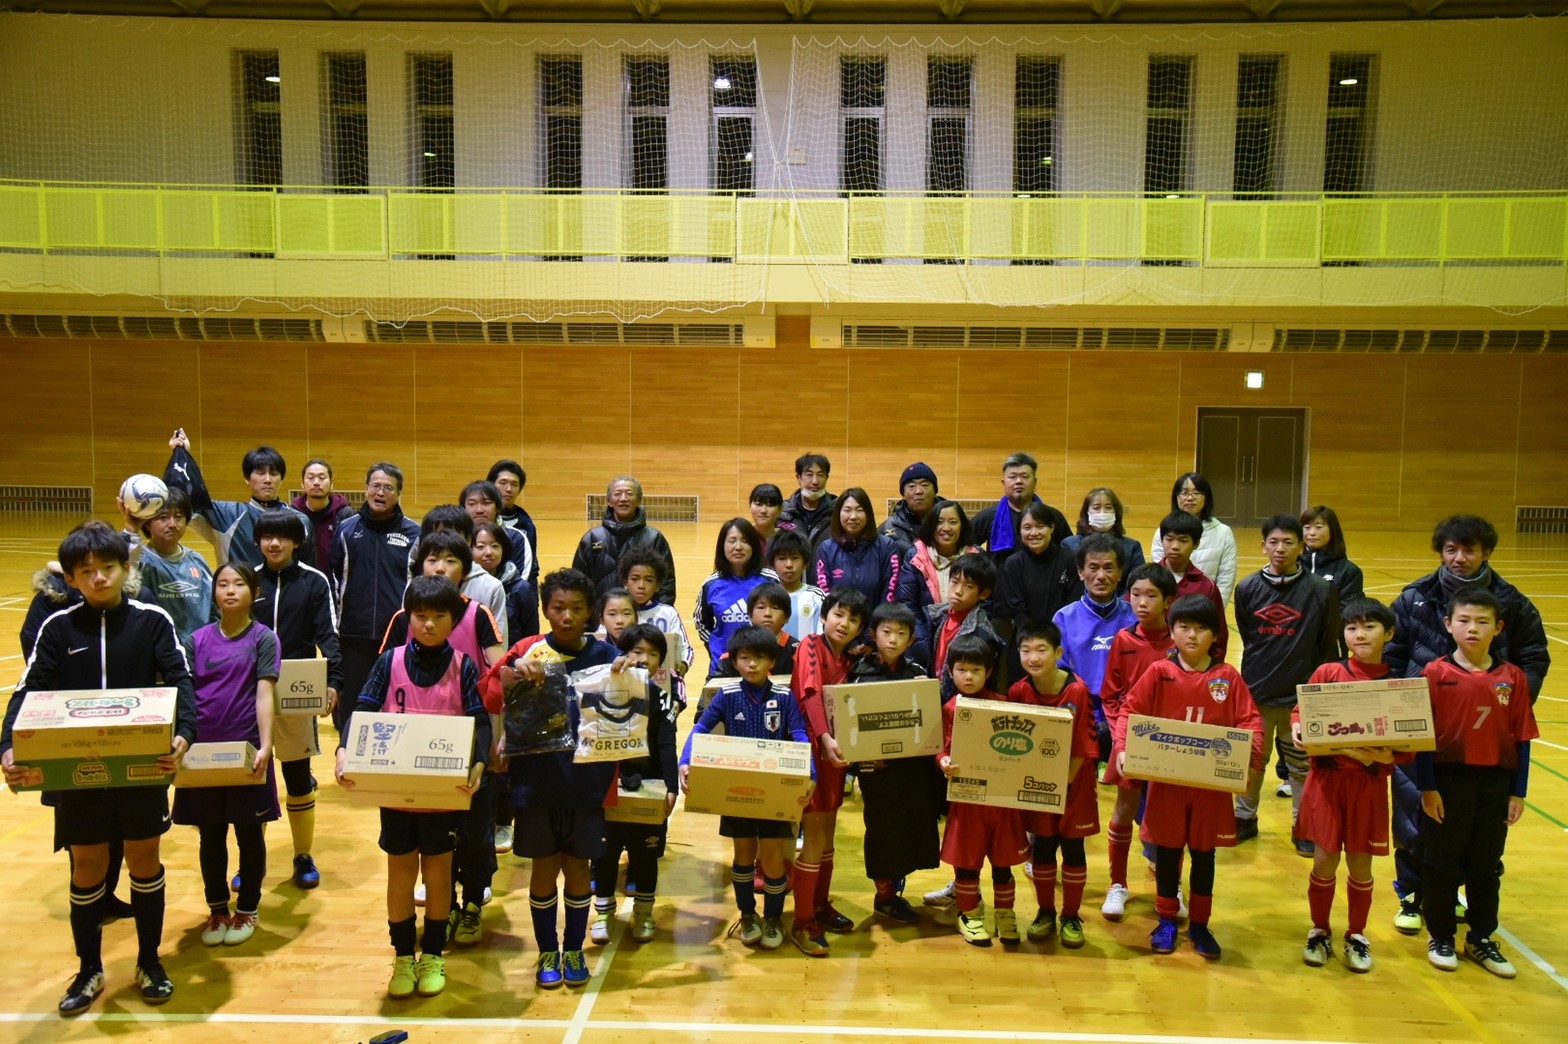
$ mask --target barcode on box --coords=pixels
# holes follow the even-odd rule
[[[242,754],[236,753],[219,753],[212,756],[211,760],[215,763],[232,762],[239,762],[242,758]]]
[[[284,697],[280,698],[280,704],[283,709],[311,709],[320,706],[321,700],[313,696],[304,698],[296,697]]]
[[[1240,769],[1227,769],[1217,768],[1215,771],[1215,777],[1220,779],[1241,780],[1244,778],[1244,771]]]
[[[1017,800],[1027,804],[1058,808],[1062,807],[1062,796],[1055,793],[1045,793],[1023,789],[1016,794]]]
[[[781,757],[779,761],[781,767],[787,769],[801,770],[810,768],[808,759]]]
[[[904,744],[900,741],[894,741],[881,744],[881,752],[885,755],[890,755],[902,753],[904,749]]]
[[[454,757],[417,756],[414,760],[415,767],[420,769],[453,770],[466,768],[466,759]]]
[[[1422,732],[1427,730],[1429,726],[1427,719],[1408,719],[1404,720],[1396,720],[1394,723],[1395,732]]]

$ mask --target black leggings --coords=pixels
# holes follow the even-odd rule
[[[1084,838],[1062,838],[1054,836],[1036,836],[1033,841],[1032,850],[1032,861],[1036,864],[1049,864],[1057,862],[1057,850],[1059,845],[1061,854],[1061,865],[1065,867],[1087,867]]]
[[[228,836],[230,824],[217,824],[199,827],[199,860],[203,881],[205,898],[210,907],[227,909],[230,894]],[[266,850],[262,823],[232,825],[239,852],[239,868],[241,884],[236,907],[239,911],[254,912],[258,910],[262,882],[266,869]]]
[[[1157,895],[1173,900],[1177,895],[1184,848],[1159,846],[1156,849],[1156,873]],[[1195,896],[1212,896],[1215,877],[1215,851],[1190,850],[1191,864],[1189,879],[1189,892]]]
[[[1012,880],[1012,867],[1000,867],[992,865],[992,879],[993,885],[1004,885]],[[954,873],[955,879],[964,879],[978,882],[981,871],[977,868],[962,868],[954,867]]]
[[[316,788],[316,782],[311,771],[311,763],[309,757],[296,760],[281,762],[281,770],[287,794],[296,798],[309,796]]]
[[[606,846],[604,854],[592,862],[596,898],[613,899],[619,875],[619,861],[623,850],[628,858],[628,880],[636,885],[636,896],[652,897],[656,894],[659,876],[658,854],[666,834],[665,825],[607,822],[605,826]]]

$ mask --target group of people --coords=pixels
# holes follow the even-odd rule
[[[1103,917],[1122,921],[1132,897],[1127,873],[1135,824],[1156,877],[1152,950],[1175,951],[1181,922],[1203,958],[1222,955],[1211,926],[1217,850],[1257,838],[1263,768],[1277,750],[1296,852],[1311,859],[1306,964],[1328,963],[1338,863],[1348,864],[1345,965],[1367,972],[1372,857],[1390,853],[1389,779],[1394,780],[1398,930],[1427,933],[1434,966],[1456,968],[1455,897],[1463,885],[1469,906],[1464,953],[1498,976],[1515,973],[1493,940],[1505,830],[1523,811],[1535,701],[1550,663],[1539,612],[1488,565],[1499,538],[1484,518],[1444,518],[1431,538],[1442,565],[1387,606],[1365,596],[1335,511],[1322,505],[1262,525],[1263,569],[1238,580],[1236,534],[1215,516],[1214,491],[1201,473],[1181,475],[1148,549],[1126,533],[1122,500],[1107,486],[1088,491],[1074,521],[1036,496],[1036,460],[1017,452],[1002,462],[1002,497],[971,520],[923,462],[899,475],[899,502],[882,524],[865,488],[829,493],[830,461],[812,452],[795,461],[796,491],[756,485],[745,514],[723,522],[690,621],[707,652],[709,681],[683,749],[677,735],[696,655],[676,600],[675,564],[668,541],[648,521],[635,477],[610,482],[603,519],[582,536],[570,566],[541,574],[537,529],[519,501],[527,473],[507,459],[416,523],[401,511],[402,471],[385,461],[368,468],[361,507],[334,492],[331,465],[310,460],[292,504],[279,498],[287,465],[266,445],[245,454],[246,501],[215,501],[180,430],[165,471],[170,495],[154,517],[83,523],[66,536],[22,629],[27,665],[0,732],[0,765],[12,785],[30,778],[12,752],[12,725],[30,690],[171,687],[178,691],[168,772],[194,743],[244,739],[258,750],[249,785],[176,790],[172,821],[198,828],[209,946],[242,946],[256,931],[267,860],[264,824],[288,814],[294,887],[315,888],[316,719],[276,714],[273,688],[285,660],[325,658],[339,784],[355,786],[342,743],[353,711],[463,715],[475,722],[464,812],[380,810],[380,845],[387,859],[392,998],[443,990],[446,946],[480,943],[499,852],[530,859],[529,901],[541,988],[587,984],[586,943],[609,941],[623,852],[635,941],[657,936],[654,904],[667,826],[625,821],[613,808],[646,785],[670,814],[687,782],[692,736],[710,732],[809,743],[814,784],[797,823],[723,816],[741,944],[828,957],[831,934],[856,930],[832,899],[838,810],[859,780],[873,912],[897,926],[923,917],[903,893],[908,875],[947,864],[952,879],[921,902],[975,946],[1056,939],[1068,950],[1085,944],[1086,838],[1101,831],[1097,786],[1112,788]],[[165,1002],[175,989],[160,960],[165,884],[158,842],[172,816],[164,785],[54,791],[56,847],[71,852],[70,922],[80,968],[58,1004],[62,1015],[85,1011],[103,988],[102,923],[120,915],[137,923],[137,985],[148,1003]],[[1074,717],[1069,784],[1060,812],[1021,812],[945,799],[957,696],[1063,707]],[[635,667],[647,670],[648,752],[626,762],[575,762],[571,752],[531,753],[508,708],[517,691]],[[1326,758],[1306,755],[1294,703],[1300,683],[1426,676],[1432,697],[1438,749],[1412,756],[1370,746]],[[824,701],[829,685],[926,677],[940,679],[947,744],[939,757],[846,763]],[[1237,796],[1123,774],[1129,714],[1243,727],[1254,733],[1246,791]],[[1038,911],[1020,933],[1012,869],[1024,864]],[[211,539],[222,563],[216,572],[181,540],[190,524]],[[993,913],[988,922],[979,879],[990,862]],[[130,903],[115,896],[122,861],[130,873]],[[239,851],[238,873],[229,877],[229,832]],[[1225,662],[1233,641],[1241,643],[1240,670]]]

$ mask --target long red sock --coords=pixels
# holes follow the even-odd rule
[[[1194,894],[1188,898],[1189,912],[1189,923],[1195,925],[1207,925],[1210,921],[1213,899],[1212,895],[1202,895]]]
[[[891,900],[895,896],[894,880],[885,878],[875,878],[874,882],[875,890],[875,902],[883,903]]]
[[[964,913],[971,913],[979,906],[979,883],[977,878],[956,877],[955,886],[956,903],[958,910]]]
[[[993,882],[994,901],[996,909],[1013,909],[1015,905],[1016,887],[1013,879],[1009,877],[1004,883]]]
[[[793,883],[795,919],[797,923],[804,923],[815,920],[817,883],[820,865],[797,859],[794,865]]]
[[[1347,880],[1348,918],[1347,933],[1353,935],[1364,935],[1373,897],[1374,888],[1372,879],[1360,880],[1350,877]]]
[[[1078,917],[1087,880],[1088,872],[1086,866],[1064,866],[1062,870],[1063,898],[1061,912],[1063,916]]]
[[[1108,828],[1107,837],[1110,871],[1110,883],[1127,885],[1127,870],[1132,833],[1131,826],[1123,828],[1112,826]]]
[[[1334,878],[1321,878],[1315,873],[1309,873],[1309,885],[1307,890],[1311,920],[1314,928],[1326,932],[1330,931],[1331,913],[1336,891],[1336,882]],[[1350,904],[1354,907],[1354,892],[1352,891]]]
[[[1033,862],[1031,869],[1031,877],[1033,882],[1039,909],[1051,911],[1056,910],[1055,888],[1057,869],[1057,863]]]
[[[834,851],[830,849],[823,852],[820,861],[820,870],[816,880],[815,891],[815,909],[821,909],[830,905],[830,892],[833,873],[834,857]]]
[[[1155,903],[1157,916],[1165,920],[1177,920],[1179,912],[1179,906],[1178,899],[1174,896],[1169,897],[1157,895]]]

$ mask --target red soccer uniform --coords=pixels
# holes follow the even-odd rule
[[[1061,691],[1054,695],[1040,693],[1028,676],[1011,686],[1007,695],[1008,701],[1069,709],[1074,715],[1070,756],[1083,759],[1076,776],[1069,781],[1064,810],[1060,813],[1021,811],[1023,824],[1027,832],[1044,837],[1083,838],[1099,832],[1098,803],[1095,791],[1095,772],[1099,754],[1099,743],[1094,721],[1091,695],[1081,681],[1070,673]]]
[[[993,867],[1009,867],[1020,864],[1028,858],[1029,848],[1021,810],[954,801],[950,805],[941,848],[941,860],[955,868],[980,869],[988,859]],[[955,698],[943,706],[944,742],[942,756],[950,756],[956,702]],[[968,698],[1005,702],[1006,698],[997,693],[983,691]]]
[[[1155,663],[1168,659],[1174,646],[1169,630],[1152,633],[1144,630],[1142,622],[1117,632],[1112,641],[1101,691],[1102,709],[1107,722],[1113,722],[1123,714],[1122,704],[1127,693],[1147,669]],[[1113,760],[1106,766],[1105,781],[1134,790],[1142,789],[1143,781],[1126,781],[1117,770]]]
[[[1219,610],[1220,622],[1210,654],[1216,662],[1224,662],[1228,642],[1228,627],[1225,614],[1225,603],[1217,584],[1197,567],[1189,565],[1188,571],[1177,579],[1177,587],[1176,598],[1194,594],[1206,596]]]
[[[1125,751],[1128,715],[1138,714],[1252,731],[1251,772],[1261,772],[1264,756],[1261,720],[1245,683],[1236,669],[1222,662],[1214,662],[1204,671],[1188,671],[1177,661],[1167,659],[1148,668],[1124,700],[1124,715],[1113,725],[1114,743],[1112,758]],[[1235,845],[1235,816],[1232,795],[1222,791],[1206,790],[1163,781],[1149,781],[1141,837],[1147,842],[1164,847],[1187,847],[1200,851]]]
[[[832,766],[821,756],[820,737],[831,734],[824,704],[824,687],[847,682],[852,664],[848,657],[835,655],[824,635],[812,634],[801,641],[796,652],[790,686],[807,720],[812,740],[812,753],[816,774],[816,785],[805,812],[834,812],[842,805],[846,766]]]
[[[1304,787],[1296,834],[1329,851],[1379,856],[1389,854],[1390,819],[1387,780],[1394,766],[1380,763],[1365,765],[1348,755],[1312,756]],[[1310,684],[1375,680],[1388,676],[1389,668],[1383,664],[1369,665],[1352,659],[1323,664],[1310,675]],[[1300,722],[1299,708],[1292,709],[1292,724]],[[1399,754],[1396,760],[1409,761],[1412,755]]]
[[[1539,734],[1530,700],[1530,692],[1525,675],[1517,666],[1494,658],[1486,671],[1471,671],[1459,665],[1451,655],[1429,663],[1422,672],[1429,684],[1436,737],[1436,762],[1517,768],[1517,743],[1538,738]]]

